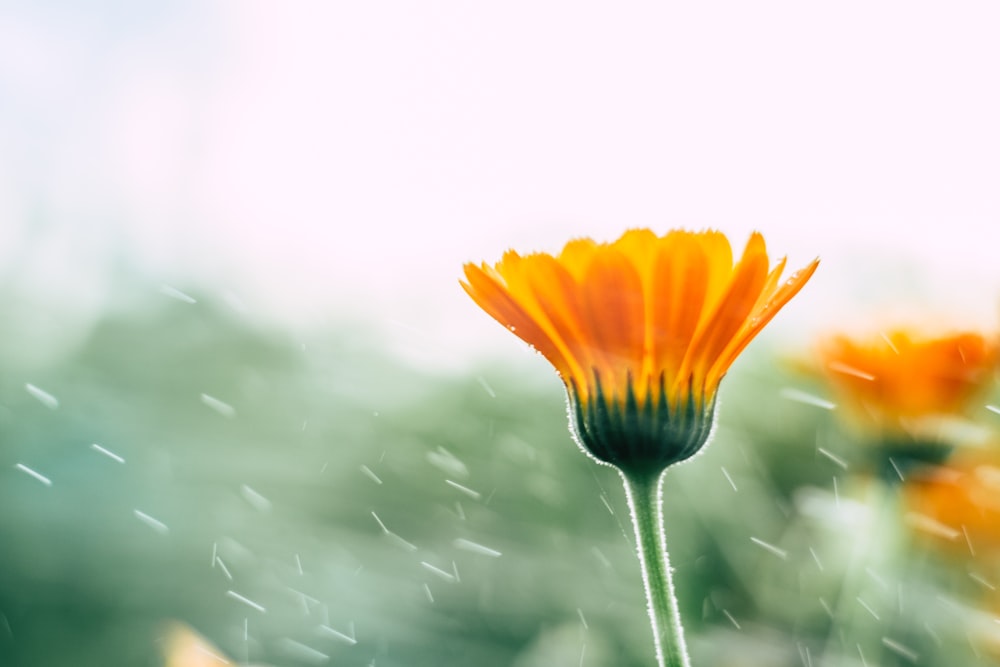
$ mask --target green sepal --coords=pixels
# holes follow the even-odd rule
[[[599,461],[610,464],[624,471],[644,475],[657,474],[669,466],[690,458],[705,445],[712,431],[715,398],[698,397],[688,390],[683,398],[675,403],[668,400],[664,377],[660,375],[658,391],[646,391],[647,399],[640,404],[636,396],[633,383],[628,381],[625,397],[606,393],[599,374],[595,371],[587,402],[581,401],[575,379],[567,387],[569,401],[571,430],[582,449]]]

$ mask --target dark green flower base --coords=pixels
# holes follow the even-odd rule
[[[659,381],[659,391],[645,394],[659,396],[656,401],[648,400],[639,405],[631,381],[624,397],[614,394],[608,395],[604,389],[599,374],[595,371],[589,400],[585,403],[580,400],[575,380],[567,387],[569,400],[571,429],[581,447],[599,461],[610,464],[626,472],[644,475],[655,474],[674,464],[690,458],[704,446],[711,432],[714,413],[714,398],[700,406],[691,391],[680,405],[674,405],[668,401],[662,375]]]

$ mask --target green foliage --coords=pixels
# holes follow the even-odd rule
[[[350,666],[493,665],[646,665],[653,661],[644,601],[621,485],[614,471],[585,457],[568,436],[564,390],[544,362],[482,366],[462,375],[432,374],[395,360],[367,330],[356,326],[299,337],[262,327],[216,303],[180,303],[164,297],[156,306],[110,312],[72,352],[52,364],[15,367],[0,378],[0,665],[158,665],[162,622],[175,618],[195,627],[235,660],[287,665],[333,664]],[[703,454],[669,471],[665,490],[666,532],[695,665],[790,666],[842,653],[857,663],[856,642],[865,645],[868,664],[911,664],[880,641],[885,636],[919,653],[921,665],[973,664],[969,645],[940,600],[949,578],[943,567],[895,549],[898,529],[875,537],[873,574],[859,584],[859,595],[881,614],[878,623],[852,612],[830,621],[852,564],[856,514],[863,513],[850,472],[817,452],[817,437],[848,464],[863,459],[861,449],[836,431],[826,410],[782,398],[781,388],[804,385],[752,350],[723,383],[714,438]],[[28,383],[59,399],[54,409],[25,389]],[[50,479],[49,487],[18,467],[19,463]]]

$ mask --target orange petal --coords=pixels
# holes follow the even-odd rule
[[[567,243],[559,255],[558,260],[570,273],[578,284],[582,281],[588,267],[599,247],[591,238],[574,239]]]
[[[785,268],[787,261],[787,257],[783,257],[771,270],[768,275],[759,297],[752,309],[752,313],[756,313],[762,309],[773,297],[778,287],[778,283]]]
[[[649,301],[653,306],[647,320],[647,342],[650,358],[654,366],[667,372],[667,387],[674,381],[673,373],[680,367],[701,317],[709,280],[709,262],[700,243],[689,234],[672,232],[662,239],[658,246],[652,272],[653,276]]]
[[[815,271],[819,263],[818,257],[804,268],[792,274],[770,299],[762,304],[756,304],[744,330],[734,337],[732,344],[721,354],[717,362],[713,366],[706,382],[718,382],[738,356],[753,339],[771,320],[784,305],[799,292]],[[778,264],[783,267],[784,260]]]
[[[720,232],[712,230],[697,234],[687,233],[701,245],[709,263],[708,276],[708,282],[705,300],[705,310],[710,312],[714,310],[728,286],[734,269],[732,250],[729,241],[725,235]]]
[[[641,277],[645,286],[649,278],[657,247],[658,237],[650,229],[632,229],[625,232],[617,241],[613,242],[611,246],[619,251],[628,258]]]
[[[593,356],[600,360],[598,369],[607,380],[613,380],[617,386],[623,387],[629,373],[636,374],[642,367],[644,339],[644,304],[641,281],[637,272],[627,257],[617,249],[605,245],[596,253],[587,271],[581,289],[586,317],[593,339],[589,342],[593,349]]]
[[[715,363],[745,322],[758,298],[767,277],[768,261],[762,237],[756,232],[751,237],[740,261],[733,273],[728,288],[714,310],[706,313],[707,319],[702,322],[682,365],[682,370],[677,381],[683,382],[689,371],[693,375],[696,387],[705,380],[707,372]],[[705,385],[704,390],[710,394],[715,390],[714,385]]]
[[[462,286],[472,299],[491,316],[546,357],[560,373],[569,373],[571,369],[565,358],[550,337],[525,311],[515,298],[508,291],[501,278],[489,274],[494,273],[484,264],[480,268],[471,263],[465,265],[464,270],[468,282],[461,282]]]
[[[577,384],[583,392],[591,376],[595,362],[589,342],[591,338],[583,307],[579,287],[569,272],[556,259],[546,254],[535,254],[525,258],[524,274],[526,278],[527,286],[541,315],[551,326],[551,330],[568,364],[572,378],[576,378]]]

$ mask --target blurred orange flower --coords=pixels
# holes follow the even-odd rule
[[[611,244],[585,239],[570,241],[557,256],[537,252],[523,256],[511,250],[495,266],[466,264],[463,287],[481,308],[552,362],[568,390],[577,438],[597,459],[621,466],[623,446],[633,450],[629,455],[665,466],[694,454],[707,439],[718,384],[739,353],[803,286],[817,268],[817,259],[782,283],[784,258],[771,269],[763,236],[753,233],[738,262],[734,263],[729,241],[721,232],[672,231],[662,236],[646,229],[630,230]]]
[[[910,476],[903,488],[907,523],[924,544],[953,561],[955,575],[966,584],[971,598],[968,602],[976,611],[968,611],[960,623],[961,630],[968,634],[969,640],[996,660],[1000,659],[1000,633],[996,621],[1000,607],[1000,603],[995,586],[990,581],[995,579],[995,568],[1000,562],[1000,451],[994,442],[989,450],[967,451],[956,457],[946,467],[926,468],[915,476]]]
[[[920,419],[963,416],[972,399],[982,394],[993,379],[998,360],[998,343],[977,333],[965,332],[939,337],[920,337],[901,328],[862,340],[842,335],[831,338],[821,345],[822,372],[855,421],[884,433],[909,433],[920,426]]]
[[[937,545],[955,553],[984,558],[995,558],[1000,555],[1000,457],[995,453],[964,453],[944,467],[932,468],[908,479],[904,487],[907,511],[907,523],[929,538]]]

